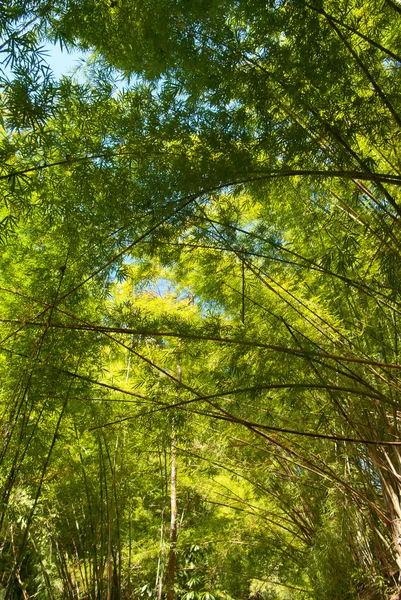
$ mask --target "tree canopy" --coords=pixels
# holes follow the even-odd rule
[[[401,6],[397,0],[246,0],[146,1],[120,0],[4,1],[0,17],[0,189],[0,336],[1,403],[0,492],[0,599],[103,600],[141,598],[189,600],[401,599],[401,476],[399,323],[401,310],[401,166],[399,148],[401,121]],[[56,78],[45,56],[49,44],[85,53],[79,71]]]

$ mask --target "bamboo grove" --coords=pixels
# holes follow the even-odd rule
[[[401,6],[397,0],[151,0],[141,3],[130,0],[5,0],[1,3],[0,278],[0,412],[2,439],[0,450],[0,599],[70,600],[165,599],[190,600],[401,599],[400,321],[401,317],[401,154]],[[56,78],[48,65],[46,51],[51,45],[83,55],[80,70]]]

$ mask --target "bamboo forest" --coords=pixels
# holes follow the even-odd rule
[[[401,1],[392,0],[0,0],[0,600],[401,600]]]

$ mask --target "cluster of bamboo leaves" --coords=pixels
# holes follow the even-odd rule
[[[193,600],[382,599],[401,592],[401,501],[399,324],[401,305],[401,161],[399,150],[401,119],[401,8],[397,0],[237,0],[160,1],[101,0],[6,2],[0,15],[0,193],[0,412],[2,439],[0,450],[0,599],[107,600],[143,598]],[[90,56],[79,73],[55,78],[46,61],[46,43]]]

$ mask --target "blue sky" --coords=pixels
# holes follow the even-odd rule
[[[48,42],[42,46],[42,50],[46,55],[45,60],[49,65],[53,72],[54,76],[58,79],[63,75],[69,75],[74,69],[78,67],[82,59],[90,55],[86,53],[79,51],[68,52],[66,49],[62,51],[59,44],[55,45]],[[3,63],[1,66],[1,70],[9,77],[11,74],[10,68]],[[6,57],[4,54],[0,56],[0,60],[3,61]]]
[[[92,52],[90,51],[73,50],[69,52],[64,48],[62,51],[59,44],[53,44],[49,42],[43,42],[41,48],[43,59],[48,64],[52,71],[55,79],[59,79],[64,75],[70,75],[83,63],[91,56]],[[10,66],[5,64],[7,61],[7,54],[3,51],[0,55],[0,76],[5,75],[8,79],[13,77]],[[117,90],[121,90],[129,85],[129,82],[121,73],[116,70],[114,84]],[[82,72],[77,74],[78,80],[85,81],[85,74]],[[132,84],[133,78],[130,79]]]
[[[92,52],[86,52],[74,50],[70,52],[64,49],[63,52],[60,48],[60,45],[53,45],[49,42],[43,47],[47,54],[46,60],[53,72],[55,78],[58,79],[63,75],[69,75],[85,60],[91,56]],[[127,87],[128,83],[127,79],[122,76],[122,74],[115,70],[115,75],[116,77],[114,83],[117,89],[121,91],[123,87]]]
[[[62,75],[66,75],[79,65],[81,59],[84,58],[85,54],[81,52],[73,51],[69,53],[65,50],[61,51],[60,45],[54,45],[47,43],[44,48],[47,54],[46,60],[51,68],[56,78],[60,78]]]

